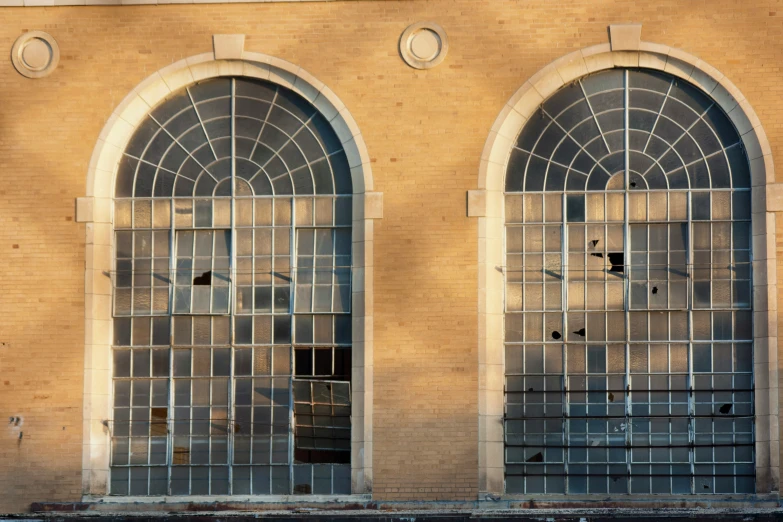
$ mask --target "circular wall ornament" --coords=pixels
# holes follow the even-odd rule
[[[20,36],[13,45],[11,55],[12,62],[17,71],[24,76],[30,78],[41,78],[47,76],[56,68],[60,58],[59,46],[52,36],[42,31],[30,31]]]
[[[441,26],[433,22],[419,22],[410,26],[402,33],[399,45],[402,58],[409,66],[418,69],[426,69],[434,67],[441,63],[445,58],[448,50],[448,42],[445,32]]]

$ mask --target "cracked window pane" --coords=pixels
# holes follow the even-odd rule
[[[510,160],[506,178],[505,393],[505,448],[506,492],[513,493],[608,494],[623,493],[664,494],[752,493],[754,489],[750,216],[747,160],[735,130],[716,104],[686,82],[658,72],[616,69],[587,76],[548,99],[520,134]]]
[[[110,495],[233,495],[350,494],[351,260],[352,185],[348,163],[334,130],[313,106],[288,89],[269,83],[235,77],[203,81],[171,95],[140,124],[123,156],[117,179],[115,206],[114,335]],[[294,375],[308,380],[318,390],[310,404],[309,424],[297,421]],[[297,424],[311,432],[299,435]],[[323,387],[333,387],[326,398]]]

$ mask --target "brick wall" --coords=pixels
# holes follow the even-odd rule
[[[310,3],[195,5],[140,7],[0,8],[0,106],[0,316],[0,425],[13,415],[23,419],[0,433],[0,511],[24,511],[32,501],[78,500],[81,487],[84,226],[72,222],[74,198],[84,195],[87,166],[99,131],[118,102],[145,76],[184,57],[210,51],[213,33],[246,33],[246,49],[278,56],[301,66],[331,87],[350,109],[364,135],[373,164],[376,190],[384,192],[384,218],[375,224],[374,495],[377,499],[441,500],[477,497],[477,223],[465,216],[465,190],[476,188],[479,159],[487,134],[502,105],[523,82],[547,63],[573,50],[607,41],[608,23],[642,22],[642,39],[681,48],[711,63],[733,80],[751,102],[767,131],[775,157],[783,157],[783,85],[779,63],[783,63],[783,8],[773,1],[589,1],[533,2],[490,0],[379,1]],[[439,67],[424,72],[411,69],[398,57],[398,37],[410,23],[431,19],[443,26],[450,40],[449,56]],[[16,37],[26,30],[46,30],[60,42],[61,62],[54,74],[42,80],[27,80],[15,72],[7,55]]]

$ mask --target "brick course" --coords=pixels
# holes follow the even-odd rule
[[[375,223],[375,309],[373,467],[376,500],[472,500],[478,492],[477,222],[465,214],[465,192],[477,187],[479,160],[489,129],[504,103],[520,85],[549,62],[574,50],[607,41],[607,26],[612,23],[642,23],[642,39],[681,48],[718,68],[740,88],[756,111],[768,135],[774,157],[783,157],[783,85],[780,64],[783,60],[783,10],[777,2],[582,1],[549,2],[438,0],[423,2],[377,0],[309,3],[27,8],[0,8],[0,49],[9,50],[23,30],[44,30],[57,38],[62,53],[58,69],[48,78],[30,81],[17,74],[7,56],[0,62],[0,251],[4,269],[0,285],[0,419],[21,416],[20,426],[10,424],[0,439],[0,511],[26,511],[32,501],[72,501],[80,499],[84,330],[84,225],[73,222],[74,198],[84,195],[87,168],[98,134],[117,103],[146,76],[180,59],[211,50],[212,33],[246,33],[245,49],[285,58],[322,80],[347,104],[364,136],[372,161],[375,189],[384,193],[384,218]],[[448,32],[450,54],[440,66],[426,71],[411,70],[398,56],[398,37],[410,23],[433,19]]]

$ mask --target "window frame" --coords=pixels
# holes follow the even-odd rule
[[[370,491],[372,482],[371,422],[365,422],[372,417],[372,384],[364,381],[364,374],[372,371],[372,271],[365,269],[372,266],[372,222],[381,217],[381,193],[373,192],[372,172],[364,142],[349,111],[333,92],[298,66],[263,54],[245,51],[242,60],[216,60],[211,52],[181,60],[159,72],[154,73],[127,95],[107,123],[95,148],[88,172],[86,197],[77,199],[77,221],[87,223],[85,314],[85,366],[83,499],[103,499],[108,489],[108,450],[107,423],[110,419],[109,410],[110,383],[109,344],[113,336],[111,325],[112,301],[108,274],[113,267],[113,196],[114,174],[132,130],[147,114],[149,106],[154,106],[171,92],[201,79],[223,76],[230,70],[235,75],[271,81],[293,90],[315,105],[320,112],[330,117],[352,168],[354,217],[352,238],[358,275],[352,295],[354,306],[354,346],[369,356],[360,358],[351,370],[360,385],[354,387],[353,416],[357,421],[352,437],[353,443],[352,496]],[[258,501],[274,500],[272,497],[259,497]],[[338,115],[333,107],[342,108]]]
[[[664,45],[641,42],[639,51],[612,51],[607,43],[579,50],[560,58],[540,70],[511,97],[498,116],[486,141],[479,170],[478,190],[468,192],[468,216],[478,217],[479,271],[479,492],[504,495],[502,414],[503,410],[503,287],[500,269],[503,265],[504,181],[510,150],[518,132],[529,118],[533,118],[542,101],[565,85],[589,73],[624,66],[645,68],[667,72],[690,82],[715,100],[739,130],[742,142],[750,160],[754,270],[754,359],[756,363],[756,413],[757,495],[771,491],[777,482],[780,467],[768,456],[779,451],[777,431],[777,364],[777,344],[775,291],[775,216],[766,212],[765,187],[774,177],[767,138],[753,110],[730,80],[696,57]],[[523,497],[519,495],[505,495],[509,499]],[[615,502],[623,499],[609,495]]]

